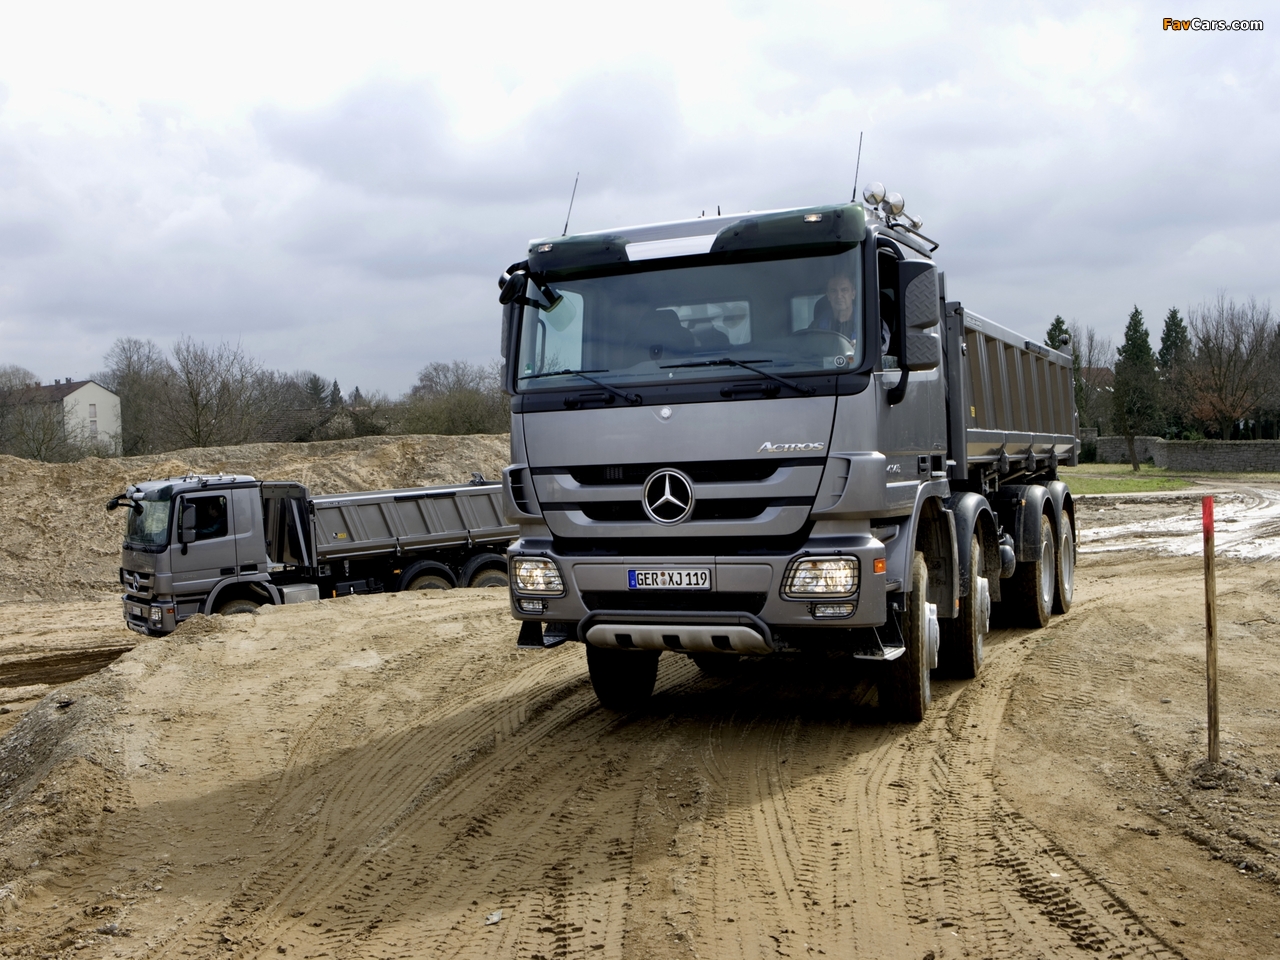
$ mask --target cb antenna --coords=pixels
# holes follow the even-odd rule
[[[576,186],[577,188],[580,172],[575,174],[575,180],[566,219],[562,236],[567,236],[567,231],[572,210],[573,203],[576,196]]]
[[[860,158],[863,136],[863,132],[860,130],[857,157],[857,161],[855,169],[855,181],[853,195],[851,199],[851,203],[857,201],[857,182],[860,169]]]

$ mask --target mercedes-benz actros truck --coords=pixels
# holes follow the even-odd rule
[[[608,708],[631,710],[652,693],[659,655],[688,655],[706,671],[719,672],[737,658],[834,649],[877,662],[879,703],[902,720],[920,721],[929,706],[931,670],[976,676],[994,603],[1013,621],[1040,627],[1072,602],[1076,540],[1073,500],[1057,469],[1079,458],[1071,358],[951,301],[919,219],[904,214],[902,199],[874,183],[857,203],[703,218],[535,240],[500,279],[505,388],[512,397],[511,464],[504,474],[504,510],[520,534],[508,551],[512,610],[523,648],[582,643],[597,697]]]

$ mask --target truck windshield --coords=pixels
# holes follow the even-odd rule
[[[152,547],[163,546],[168,543],[170,520],[170,500],[157,501],[153,500],[141,500],[142,514],[130,509],[128,513],[128,521],[126,540],[132,543]]]
[[[840,254],[769,261],[684,267],[600,277],[550,282],[560,299],[553,309],[525,307],[519,349],[519,390],[531,392],[581,384],[573,370],[616,384],[750,377],[739,365],[689,362],[732,358],[786,377],[815,373],[839,373],[858,368],[863,356],[863,294],[859,247]],[[530,284],[530,297],[538,296]]]

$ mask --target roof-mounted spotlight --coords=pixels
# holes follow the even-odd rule
[[[885,189],[882,183],[878,182],[872,182],[865,187],[863,196],[866,202],[874,206],[878,206],[885,197]]]
[[[909,214],[905,215],[905,216],[912,229],[917,230],[921,229],[923,225],[922,219]]]
[[[902,196],[894,191],[885,195],[881,205],[883,210],[890,215],[896,216],[902,213],[905,206],[905,202]]]

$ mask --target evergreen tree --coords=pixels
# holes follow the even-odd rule
[[[1167,313],[1161,338],[1160,348],[1157,356],[1161,392],[1160,403],[1167,435],[1172,438],[1179,438],[1189,427],[1192,419],[1191,410],[1192,393],[1188,380],[1188,369],[1192,354],[1192,346],[1188,329],[1177,308],[1173,306]]]
[[[336,408],[343,405],[343,396],[336,378],[332,384],[327,400],[329,408]]]
[[[1142,311],[1135,305],[1126,326],[1124,342],[1117,352],[1112,400],[1114,427],[1126,438],[1132,467],[1136,473],[1140,468],[1133,437],[1140,434],[1149,433],[1159,428],[1159,382],[1156,367],[1156,358],[1151,346],[1149,334],[1144,325]]]
[[[307,399],[312,407],[322,407],[326,405],[328,393],[323,379],[315,373],[311,373],[306,376],[303,386]]]
[[[1067,324],[1060,315],[1056,315],[1047,331],[1045,339],[1045,344],[1055,350],[1064,350],[1061,340],[1062,336],[1070,336],[1070,331]]]
[[[1185,364],[1191,355],[1191,342],[1188,330],[1176,307],[1171,307],[1166,315],[1158,357],[1158,363],[1161,370],[1168,370],[1178,365]]]

